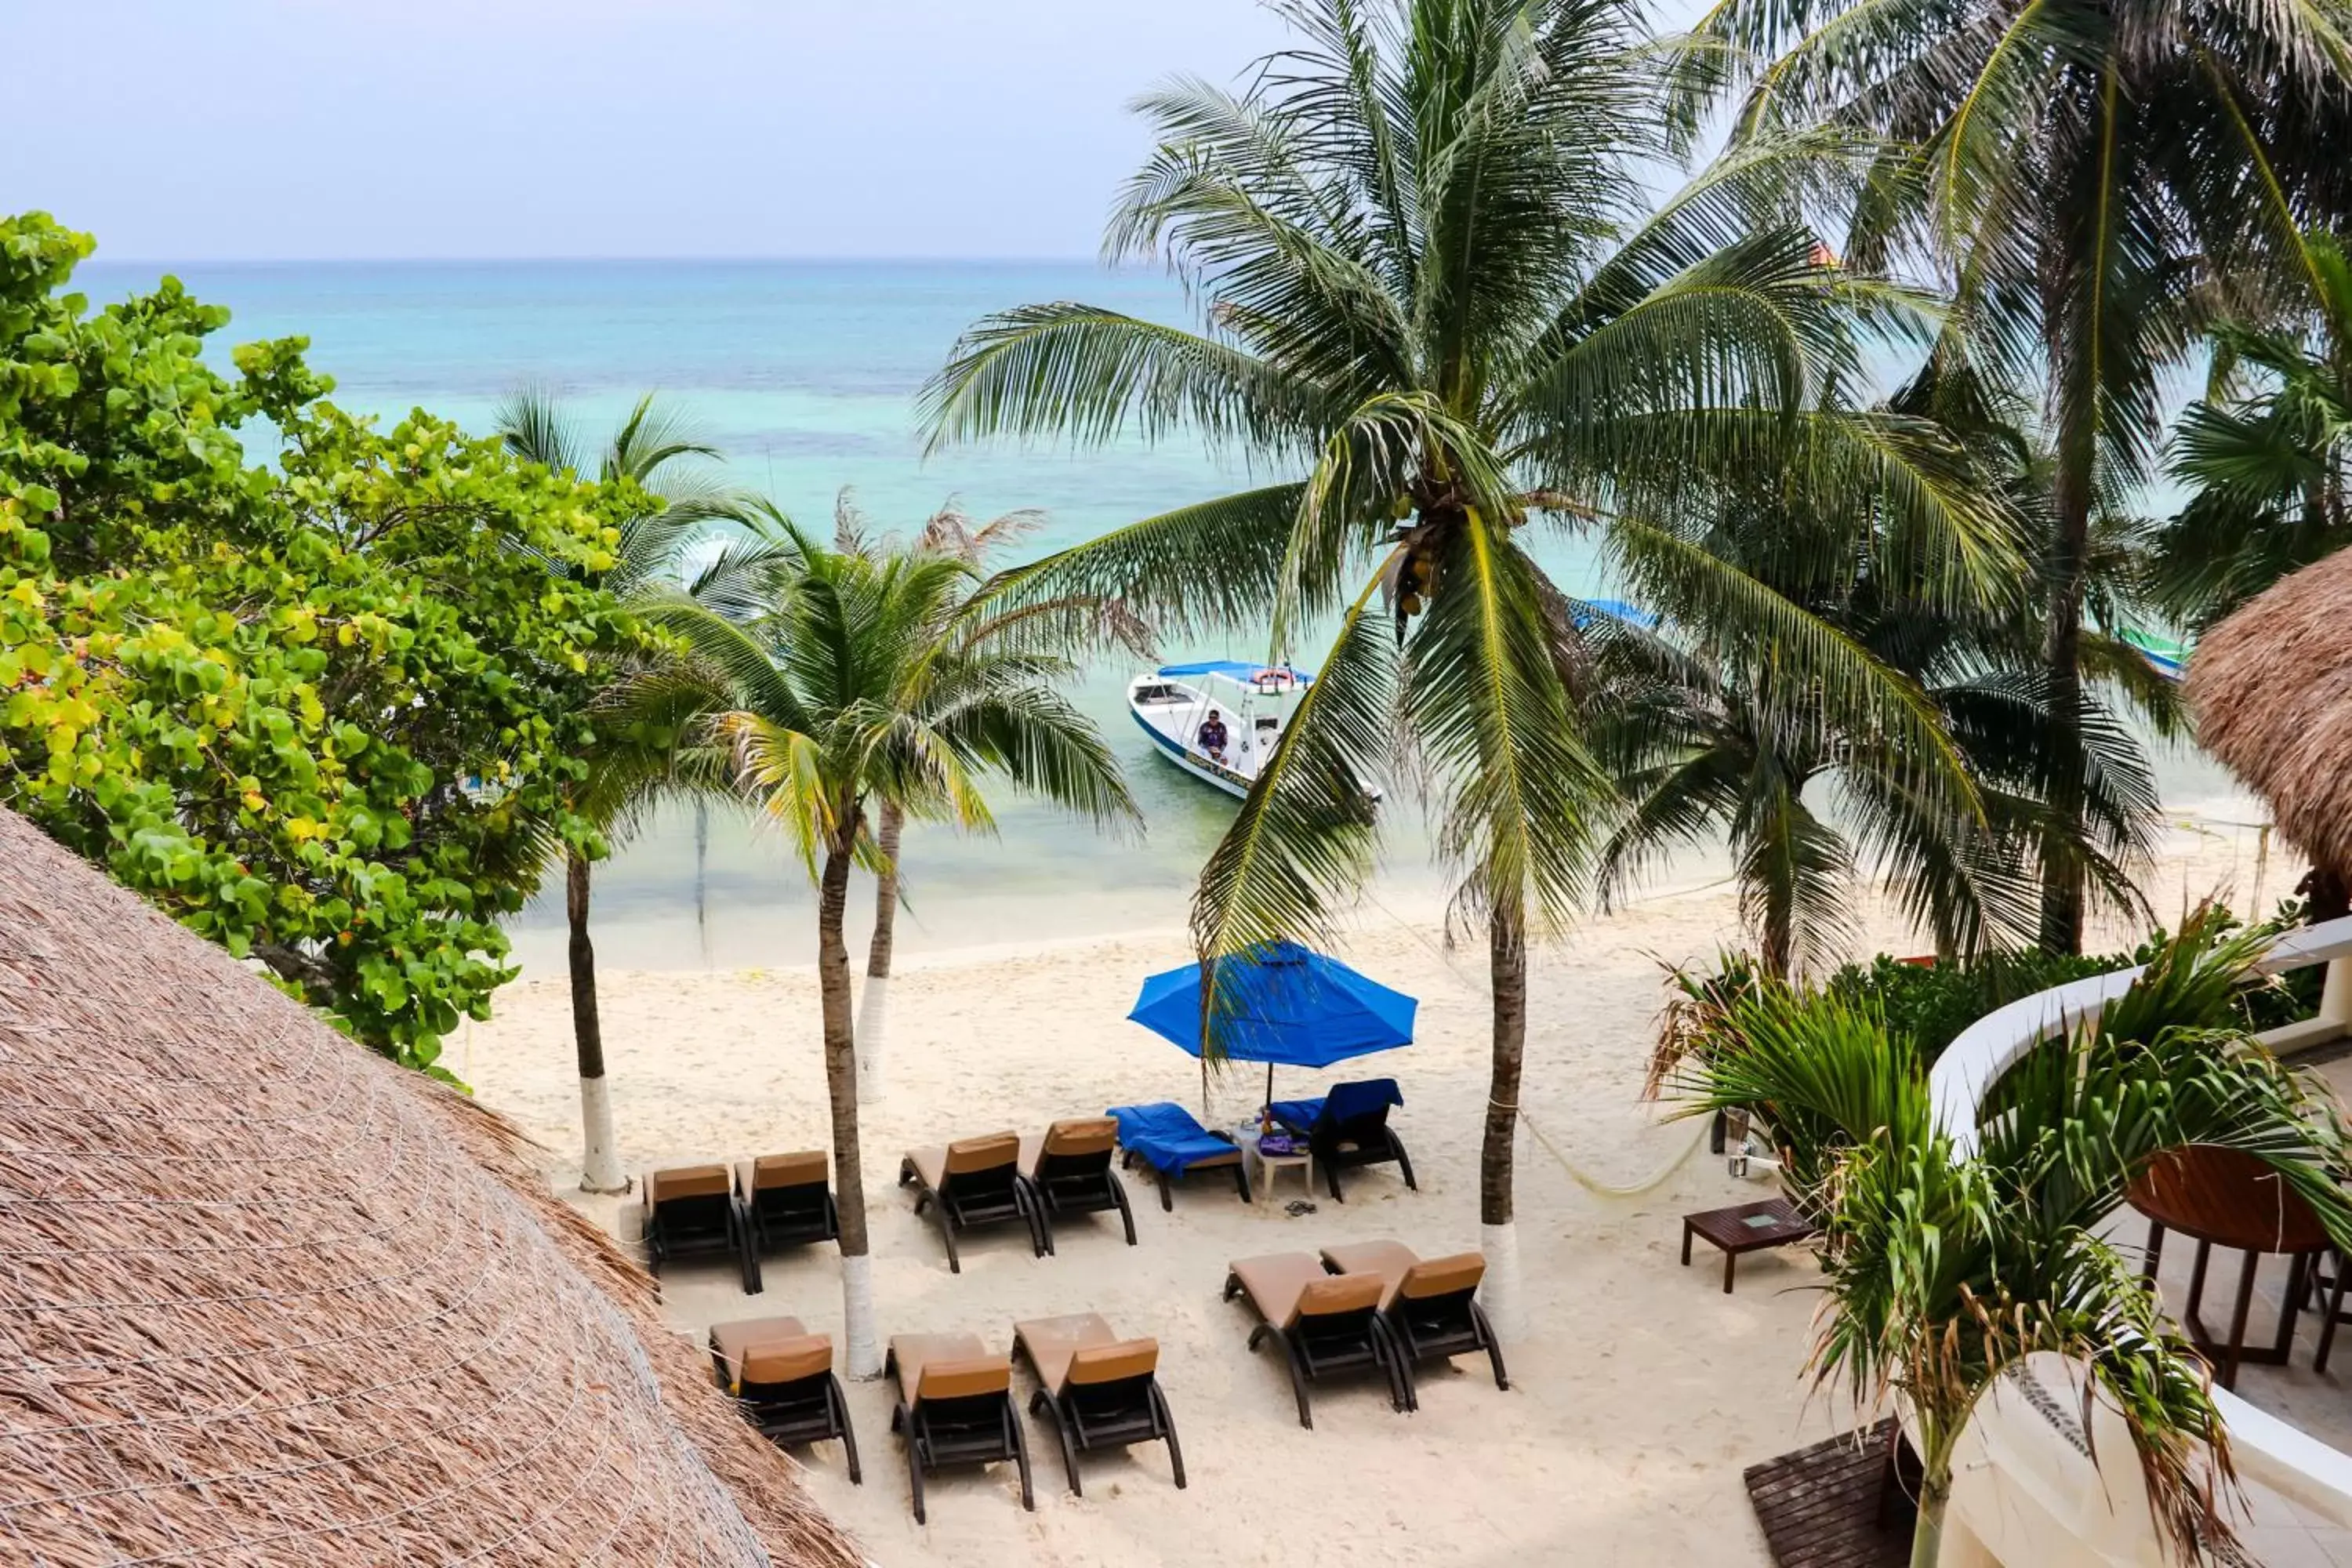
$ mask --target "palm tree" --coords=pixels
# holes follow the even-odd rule
[[[570,982],[583,1125],[583,1190],[600,1194],[627,1190],[614,1131],[590,936],[591,863],[639,826],[669,779],[668,761],[659,747],[648,747],[604,725],[581,790],[580,810],[600,828],[597,840],[563,844]],[[625,601],[641,600],[677,574],[720,521],[740,516],[743,500],[695,465],[720,458],[718,449],[695,437],[677,414],[656,406],[651,394],[642,396],[592,464],[601,483],[630,485],[647,503],[622,521],[612,564],[596,576],[600,585]],[[548,390],[526,385],[510,394],[494,414],[494,429],[511,453],[560,472],[586,475],[593,461],[573,421]]]
[[[940,636],[975,578],[953,555],[831,551],[775,513],[756,522],[768,545],[764,605],[747,617],[719,613],[714,602],[741,611],[732,596],[675,594],[648,610],[655,622],[684,637],[694,658],[687,668],[648,671],[635,682],[635,700],[658,710],[701,702],[709,745],[686,762],[689,773],[723,769],[786,833],[818,891],[819,977],[841,1237],[848,1367],[857,1376],[879,1373],[858,1131],[857,1072],[845,921],[853,867],[886,869],[874,827],[879,809],[982,832],[993,826],[982,784],[992,776],[1101,822],[1138,819],[1115,760],[1095,727],[1055,689],[1072,668],[1058,656]]]
[[[1821,1225],[1827,1299],[1811,1359],[1819,1382],[1844,1381],[1865,1409],[1900,1401],[1925,1468],[1912,1563],[1937,1562],[1955,1447],[1980,1396],[2031,1352],[2053,1351],[2085,1367],[2093,1386],[2120,1410],[2138,1453],[2158,1525],[2185,1562],[2227,1544],[2231,1532],[2218,1492],[2231,1480],[2227,1444],[2204,1367],[2131,1264],[2095,1231],[2157,1154],[2192,1144],[2238,1149],[2276,1170],[2339,1240],[2352,1237],[2352,1207],[2332,1176],[2348,1152],[2341,1129],[2295,1076],[2237,1026],[2230,1007],[2270,940],[2263,932],[2219,938],[2220,923],[2206,911],[2166,948],[2095,1026],[2042,1046],[2000,1079],[1966,1142],[1934,1121],[1926,1073],[1911,1043],[1863,1005],[1770,982],[1709,991],[1679,1023],[1693,1048],[1677,1077],[1692,1113],[1746,1112],[1773,1130],[1792,1197]]]
[[[2174,434],[2168,471],[2193,490],[2188,503],[2155,535],[2152,571],[2158,602],[2181,624],[2200,630],[2282,577],[2352,542],[2352,262],[2334,237],[2314,234],[2304,240],[2316,304],[2307,321],[2285,329],[2225,321],[2216,333],[2218,362],[2213,392],[2187,410]]]
[[[2053,759],[2080,759],[2071,733],[2084,725],[2083,625],[2102,500],[2133,492],[2152,477],[2164,428],[2164,375],[2192,353],[2217,309],[2239,308],[2260,317],[2280,294],[2305,285],[2298,226],[2352,213],[2352,170],[2339,153],[2352,129],[2347,7],[2341,1],[2120,5],[2093,0],[1716,0],[1684,49],[1677,121],[1692,132],[1727,87],[1744,85],[1734,144],[1826,126],[1876,134],[1893,142],[1858,192],[1847,248],[1867,266],[1910,257],[1955,285],[1965,331],[2011,381],[2042,384],[2053,532],[2042,565],[2043,660]],[[2080,950],[2087,868],[2073,851],[2088,781],[2064,771],[2053,779],[2052,827],[2043,846],[2040,938],[2055,951]]]
[[[1623,564],[1669,581],[1748,646],[1775,645],[1794,676],[1819,683],[1828,710],[1887,732],[1921,795],[1965,812],[1970,789],[1926,700],[1847,638],[1705,550],[1693,535],[1738,475],[1758,465],[1819,463],[1869,476],[1932,547],[1947,593],[1964,598],[2012,562],[1997,510],[1972,491],[1948,443],[1918,422],[1849,411],[1857,317],[1900,321],[1900,299],[1825,261],[1788,204],[1836,139],[1743,149],[1651,212],[1633,203],[1663,144],[1658,70],[1633,0],[1289,0],[1298,47],[1264,60],[1238,95],[1184,80],[1142,100],[1160,146],[1119,201],[1107,246],[1114,258],[1163,258],[1203,310],[1198,332],[1066,301],[1007,310],[971,328],[925,395],[932,442],[1008,435],[1093,443],[1191,429],[1288,479],[1160,514],[996,579],[992,596],[1119,594],[1167,629],[1270,622],[1270,650],[1336,623],[1322,669],[1201,878],[1192,927],[1203,963],[1285,937],[1318,940],[1370,872],[1376,836],[1367,787],[1382,774],[1407,774],[1433,796],[1459,918],[1484,929],[1493,982],[1493,1067],[1480,1179],[1490,1286],[1507,1300],[1513,1252],[1512,1152],[1525,1032],[1527,942],[1559,928],[1586,892],[1597,811],[1611,791],[1575,721],[1574,684],[1585,656],[1568,603],[1529,546],[1537,537],[1585,533]],[[1213,1053],[1218,994],[1205,997]]]
[[[950,606],[939,635],[955,638],[968,650],[985,644],[1066,653],[1108,645],[1147,658],[1153,655],[1150,628],[1114,597],[1075,595],[1024,604],[1013,611],[970,600]],[[884,799],[877,809],[876,845],[878,858],[876,915],[856,1022],[861,1100],[871,1104],[881,1100],[896,915],[901,900],[901,847],[906,813],[896,801]],[[838,551],[885,555],[904,550],[956,560],[978,575],[1000,553],[1031,535],[1044,521],[1044,512],[1024,508],[980,523],[950,500],[927,519],[909,546],[892,536],[877,536],[846,489],[836,499],[835,548]]]
[[[1771,652],[1719,644],[1662,582],[1644,593],[1649,604],[1691,629],[1681,637],[1598,617],[1589,723],[1626,804],[1600,856],[1603,896],[1622,896],[1661,852],[1718,832],[1729,840],[1744,915],[1768,973],[1784,979],[1822,960],[1841,960],[1853,934],[1852,892],[1864,866],[1874,867],[1947,958],[2035,940],[2034,868],[2046,835],[2065,829],[2048,812],[2053,734],[2038,682],[2040,628],[2029,596],[1992,605],[1945,603],[1918,574],[1917,552],[1874,497],[1799,472],[1754,474],[1704,538],[1706,548],[1832,625],[1917,685],[1942,719],[1979,788],[1980,816],[1921,808],[1883,733],[1838,721],[1805,682],[1790,679]],[[2074,732],[2087,756],[2069,772],[2087,780],[2080,839],[2070,846],[2105,902],[2133,917],[2146,909],[2129,873],[2149,857],[2158,806],[2152,770],[2138,741],[2105,706],[2109,687],[2166,730],[2177,721],[2175,691],[2128,646],[2105,629],[2085,633],[2101,689],[2094,719]],[[2046,528],[2039,460],[2012,408],[1962,370],[1937,362],[1894,395],[1891,412],[1935,420],[1966,444],[1987,487],[2006,492],[2029,539]],[[2125,608],[2138,559],[2119,549],[2096,578],[2093,619],[2114,621]]]

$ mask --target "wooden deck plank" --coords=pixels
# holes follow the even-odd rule
[[[1744,1478],[1769,1546],[1780,1568],[1903,1568],[1907,1563],[1915,1510],[1906,1496],[1887,1497],[1885,1480],[1894,1423],[1886,1421],[1861,1435],[1846,1434],[1748,1468]]]

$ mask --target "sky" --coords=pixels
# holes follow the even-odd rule
[[[107,258],[171,260],[604,257],[1091,258],[1115,191],[1149,148],[1128,101],[1168,75],[1191,72],[1226,83],[1285,34],[1254,0],[0,0],[0,46],[9,100],[0,139],[0,213],[38,208],[96,236]]]

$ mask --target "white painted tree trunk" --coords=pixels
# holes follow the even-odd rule
[[[604,1076],[581,1079],[581,1098],[583,1134],[583,1190],[593,1193],[617,1193],[625,1191],[628,1184],[619,1158],[614,1132],[608,1081]]]
[[[1524,1337],[1527,1327],[1527,1314],[1521,1283],[1516,1223],[1480,1226],[1481,1248],[1486,1261],[1479,1295],[1480,1302],[1498,1337],[1507,1347]]]
[[[877,1328],[872,1285],[870,1256],[861,1255],[841,1258],[845,1314],[845,1367],[851,1378],[862,1379],[877,1378],[883,1371],[884,1356]]]
[[[888,994],[891,983],[890,976],[869,974],[864,983],[855,1028],[858,1065],[859,1099],[862,1104],[878,1104],[884,1095],[884,1049],[888,1026]]]

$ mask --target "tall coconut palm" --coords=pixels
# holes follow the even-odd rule
[[[858,1128],[857,1072],[845,921],[853,868],[882,868],[876,815],[887,805],[912,821],[937,821],[983,833],[993,826],[982,785],[993,778],[1101,822],[1136,821],[1138,813],[1103,737],[1055,689],[1072,669],[1059,656],[943,637],[940,631],[975,582],[971,568],[950,555],[829,550],[776,515],[758,523],[773,546],[763,579],[766,605],[752,616],[730,616],[681,592],[646,612],[686,641],[694,658],[686,668],[648,671],[636,681],[636,700],[673,710],[698,688],[712,745],[688,770],[719,764],[786,834],[817,889],[818,964],[842,1253],[848,1368],[861,1377],[879,1372]]]
[[[1848,411],[1858,315],[1900,306],[1870,281],[1824,264],[1812,233],[1787,216],[1803,175],[1845,151],[1834,138],[1742,150],[1651,211],[1638,203],[1663,145],[1658,71],[1632,0],[1291,0],[1297,47],[1262,62],[1238,93],[1182,80],[1142,100],[1160,145],[1122,196],[1107,243],[1114,258],[1164,259],[1203,311],[1197,332],[1074,302],[1030,306],[987,319],[968,331],[925,398],[933,442],[1009,435],[1093,443],[1192,430],[1286,479],[1162,513],[998,579],[995,595],[1120,594],[1168,628],[1271,623],[1270,650],[1336,625],[1321,669],[1201,879],[1192,923],[1203,961],[1285,937],[1318,938],[1370,871],[1376,834],[1367,785],[1401,773],[1432,795],[1460,917],[1483,929],[1493,981],[1493,1063],[1480,1190],[1491,1289],[1507,1303],[1513,1264],[1512,1149],[1524,1050],[1527,943],[1560,927],[1586,891],[1596,813],[1611,784],[1584,745],[1572,689],[1584,656],[1568,604],[1540,562],[1541,542],[1580,533],[1703,604],[1727,635],[1774,647],[1834,711],[1885,731],[1920,792],[1965,812],[1969,788],[1924,698],[1842,635],[1704,550],[1694,533],[1738,475],[1757,465],[1832,463],[1870,477],[1933,542],[1946,592],[1964,597],[2011,561],[2000,526],[1936,433],[1916,422]],[[1213,1053],[1219,1003],[1204,998]]]
[[[1027,602],[1011,610],[984,602],[952,605],[939,632],[970,649],[987,645],[1062,654],[1110,646],[1147,658],[1153,655],[1150,628],[1118,599],[1093,595]],[[876,845],[877,852],[876,913],[856,1023],[861,1098],[870,1103],[881,1099],[888,1026],[888,1000],[897,916],[902,895],[900,859],[906,813],[897,802],[884,799],[877,808]],[[1044,512],[1020,509],[982,524],[950,500],[928,518],[909,542],[877,531],[845,489],[836,500],[835,549],[871,554],[905,551],[959,561],[977,575],[994,559],[1043,526]]]
[[[2164,431],[2165,373],[2183,363],[2218,309],[2263,312],[2306,280],[2298,227],[2352,214],[2352,169],[2338,151],[2352,133],[2352,10],[2340,0],[2122,5],[2091,0],[1717,0],[1692,32],[1677,114],[1692,129],[1726,89],[1744,86],[1734,140],[1779,138],[1793,127],[1833,126],[1879,134],[1895,142],[1861,192],[1847,247],[1866,265],[1910,261],[1953,283],[1969,334],[2018,384],[2038,384],[2050,446],[2053,541],[2042,564],[2046,702],[2056,759],[2081,756],[2066,734],[2086,722],[2082,633],[2101,498],[2128,493],[2152,477]],[[2066,825],[2081,819],[2086,780],[2061,773],[2042,858],[2041,938],[2050,948],[2080,950],[2085,867],[2070,850]]]
[[[1745,1111],[1769,1128],[1783,1152],[1790,1196],[1821,1224],[1827,1300],[1811,1359],[1819,1381],[1845,1383],[1866,1411],[1901,1405],[1926,1471],[1911,1562],[1925,1568],[1937,1563],[1955,1447],[1981,1396],[2030,1353],[2054,1351],[2084,1367],[2098,1394],[2119,1409],[2138,1453],[2158,1525],[2184,1562],[2219,1560],[2231,1534],[2221,1492],[2231,1479],[2229,1451],[2204,1363],[2163,1315],[2160,1299],[2097,1230],[2158,1153],[2192,1144],[2228,1147],[2259,1158],[2316,1210],[2332,1237],[2352,1240],[2352,1209],[2332,1174],[2348,1153],[2340,1127],[2300,1080],[2238,1028],[2229,1008],[2269,940],[2263,934],[2218,940],[2219,922],[2200,914],[2093,1027],[2034,1050],[1998,1083],[1971,1130],[1936,1124],[1926,1073],[1910,1042],[1861,1005],[1773,984],[1710,990],[1678,1024],[1694,1052],[1678,1075],[1694,1111]]]
[[[2186,505],[2156,534],[2152,571],[2158,601],[2182,624],[2201,629],[2288,574],[2352,542],[2352,262],[2334,237],[2313,234],[2305,239],[2315,304],[2303,321],[2268,327],[2225,321],[2215,336],[2219,353],[2213,391],[2187,410],[2174,434],[2168,471],[2192,492]]]
[[[592,453],[562,404],[543,388],[527,385],[509,395],[494,414],[495,431],[515,455],[554,469],[633,486],[649,503],[622,522],[612,564],[597,576],[602,586],[626,600],[641,600],[658,587],[674,582],[717,523],[740,515],[743,499],[698,465],[719,459],[719,449],[696,437],[679,416],[644,395],[601,450]],[[569,972],[583,1127],[583,1190],[622,1192],[628,1186],[615,1140],[599,1016],[590,921],[593,861],[637,826],[670,776],[662,751],[617,733],[598,745],[583,788],[583,815],[600,826],[599,840],[563,845]]]

